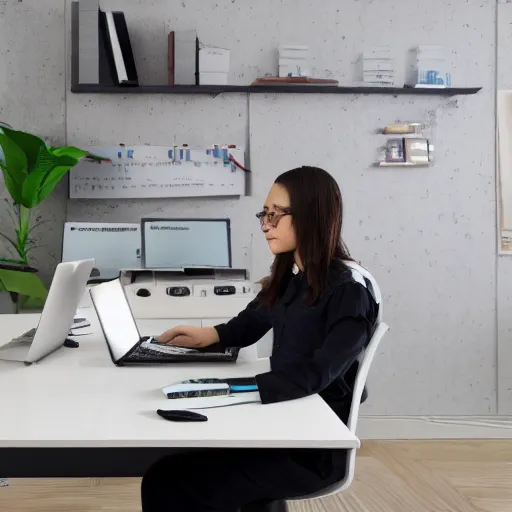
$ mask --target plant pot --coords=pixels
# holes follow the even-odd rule
[[[0,314],[15,314],[17,311],[17,306],[15,300],[10,292],[0,292]]]

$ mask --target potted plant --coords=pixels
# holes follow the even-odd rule
[[[37,270],[29,265],[29,255],[35,244],[31,237],[32,230],[40,223],[31,224],[31,210],[41,203],[54,189],[67,172],[83,158],[88,158],[100,161],[105,159],[73,146],[50,147],[39,137],[30,133],[13,129],[8,125],[0,123],[0,165],[3,175],[5,187],[12,199],[14,209],[12,234],[6,232],[2,223],[0,235],[12,250],[14,256],[0,258],[0,306],[5,311],[11,309],[19,312],[22,306],[31,307],[39,307],[43,304],[47,294],[47,289],[37,274]]]

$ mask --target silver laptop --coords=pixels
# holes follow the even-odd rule
[[[37,327],[21,334],[6,344],[0,347],[0,360],[20,361],[30,364],[38,361],[63,345],[70,331],[79,303],[85,292],[87,282],[94,265],[94,259],[60,263],[57,267]]]
[[[236,362],[240,349],[236,348],[223,349],[218,343],[205,348],[199,349],[186,348],[160,343],[152,336],[141,336],[126,296],[124,288],[118,278],[92,287],[89,292],[114,364],[121,366],[129,364],[144,364],[190,362]]]

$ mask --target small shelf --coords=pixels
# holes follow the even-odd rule
[[[286,93],[290,94],[297,93],[322,94],[370,94],[393,95],[426,95],[441,96],[472,95],[480,91],[482,87],[464,88],[447,88],[443,89],[427,88],[393,87],[379,87],[357,86],[353,87],[341,86],[307,85],[185,85],[142,85],[137,87],[93,84],[74,84],[71,88],[71,93],[110,94],[208,94],[217,95],[223,93]]]
[[[376,162],[374,165],[377,167],[430,167],[432,164],[432,162],[424,163],[401,162],[386,162],[382,161],[384,162]]]

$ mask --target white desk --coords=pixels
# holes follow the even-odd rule
[[[155,413],[158,408],[173,408],[174,403],[165,397],[160,388],[175,381],[195,377],[250,376],[268,370],[268,360],[246,361],[242,350],[237,363],[180,364],[160,366],[117,367],[113,364],[93,310],[88,308],[78,312],[92,323],[94,334],[77,337],[80,348],[61,348],[30,367],[20,363],[0,361],[0,402],[2,410],[0,422],[0,448],[236,448],[335,448],[342,449],[359,447],[359,441],[318,396],[271,405],[249,404],[203,411],[208,417],[208,423],[175,423],[164,420]],[[0,315],[1,344],[36,324],[38,315]],[[159,326],[150,333],[162,332]],[[145,320],[142,329],[149,328]]]

